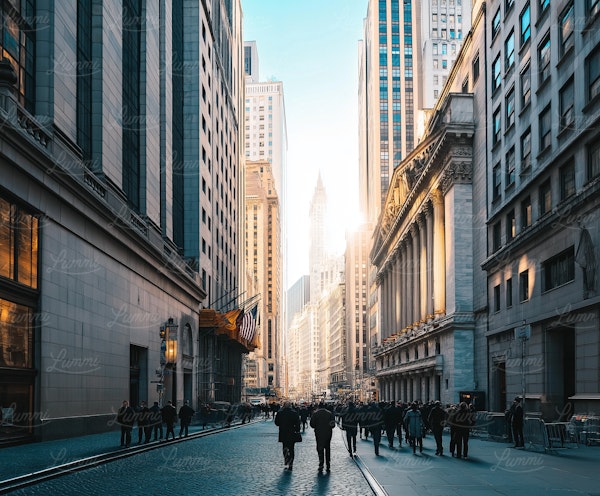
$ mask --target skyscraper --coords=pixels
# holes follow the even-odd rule
[[[359,45],[359,72],[360,192],[361,208],[368,222],[375,223],[379,215],[394,168],[414,147],[418,140],[424,118],[422,112],[433,107],[439,91],[443,85],[462,42],[463,31],[470,29],[471,0],[441,1],[431,0],[420,2],[413,0],[370,0],[364,26],[364,38]]]
[[[234,291],[240,285],[242,178],[243,53],[240,0],[222,1],[146,2],[127,0],[113,4],[80,0],[73,2],[13,2],[0,5],[4,29],[0,44],[4,59],[0,64],[0,290],[0,405],[13,405],[14,418],[22,419],[0,435],[52,437],[103,431],[125,397],[136,405],[143,401],[221,400],[240,401],[241,350],[228,339],[217,339],[214,326],[200,333],[200,310]]]

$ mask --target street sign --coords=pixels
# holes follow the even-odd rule
[[[515,339],[529,339],[531,335],[531,325],[527,324],[527,325],[520,326],[515,328]]]

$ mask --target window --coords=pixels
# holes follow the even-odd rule
[[[507,72],[513,67],[515,60],[515,55],[514,34],[514,30],[512,30],[505,42],[505,72]]]
[[[520,40],[521,46],[525,45],[529,41],[531,33],[530,5],[528,1],[525,7],[521,12],[520,17]]]
[[[519,298],[520,302],[524,302],[529,300],[529,286],[528,269],[519,274]]]
[[[499,53],[495,59],[492,65],[492,91],[495,91],[501,84],[501,54]]]
[[[501,195],[501,173],[500,164],[497,164],[493,170],[493,185],[492,198],[494,202],[499,199]]]
[[[574,80],[572,77],[563,87],[560,91],[559,99],[560,107],[560,130],[568,128],[573,124],[574,120]]]
[[[434,55],[438,55],[438,45],[437,43],[433,43],[432,48],[432,54]]]
[[[575,172],[574,163],[571,161],[559,169],[560,187],[560,197],[561,201],[566,199],[575,193]]]
[[[501,109],[499,106],[495,111],[493,115],[493,140],[492,144],[495,145],[499,143],[501,139]]]
[[[540,136],[540,152],[544,151],[551,146],[551,126],[552,124],[551,107],[549,104],[541,113],[539,118]]]
[[[501,307],[500,306],[500,285],[496,285],[494,288],[494,310],[495,312],[499,312]]]
[[[588,96],[588,100],[590,101],[596,97],[600,92],[600,49],[596,49],[595,52],[590,55],[586,61],[587,74],[589,91]]]
[[[473,80],[474,84],[476,82],[479,76],[480,69],[479,58],[479,53],[477,53],[474,59],[472,64]]]
[[[493,247],[492,245],[493,252],[494,252],[498,251],[501,247],[501,222],[499,221],[493,225],[492,232],[492,239]]]
[[[508,129],[514,125],[514,119],[515,121],[514,114],[514,87],[508,93],[506,97],[505,105],[506,109],[506,129]]]
[[[506,280],[506,307],[508,308],[512,307],[513,302],[512,291],[513,293],[512,284],[512,278],[510,278]]]
[[[532,209],[531,200],[529,196],[521,202],[521,231],[531,226],[532,220]]]
[[[515,0],[506,0],[505,5],[505,12],[507,12],[514,6]]]
[[[551,184],[550,179],[548,179],[540,186],[539,193],[539,199],[540,217],[551,211],[552,207]]]
[[[521,167],[520,171],[521,173],[529,169],[531,165],[531,131],[529,127],[526,132],[522,135],[520,140],[521,146]]]
[[[530,66],[528,63],[526,67],[522,72],[520,76],[521,90],[521,109],[524,109],[530,103],[531,97],[531,87]]]
[[[539,0],[539,18],[541,18],[545,13],[550,5],[550,0]]]
[[[600,173],[600,141],[597,141],[591,145],[588,150],[588,179],[591,180],[597,177]]]
[[[515,182],[515,148],[513,145],[508,151],[506,155],[505,169],[506,173],[505,175],[506,179],[506,187],[512,186]]]
[[[565,9],[561,15],[560,20],[560,43],[561,55],[563,55],[567,52],[573,47],[574,43],[574,7],[573,2]]]
[[[538,82],[540,86],[550,77],[550,36],[548,32],[538,49],[539,80]]]
[[[30,113],[34,113],[35,97],[34,92],[35,86],[34,82],[35,74],[35,27],[32,23],[36,16],[32,13],[33,8],[30,2],[2,1],[0,5],[0,56],[8,60],[14,69],[17,81],[18,102],[25,107]],[[77,77],[85,76],[89,80],[89,73],[93,68],[87,58],[81,59],[81,49],[85,46],[87,53],[91,58],[91,38],[89,34],[80,31],[77,36],[84,35],[85,39],[78,39],[78,54],[83,70],[78,67]],[[84,16],[80,15],[78,20],[86,23],[90,21],[89,6],[86,6]],[[83,27],[80,22],[79,28]]]
[[[547,260],[542,265],[542,291],[549,291],[574,280],[575,276],[575,263],[574,248],[572,245],[570,248]]]
[[[492,39],[497,35],[500,29],[500,8],[498,8],[498,9],[492,20]]]
[[[516,235],[516,226],[515,211],[511,210],[506,217],[506,236],[507,242],[511,241]]]

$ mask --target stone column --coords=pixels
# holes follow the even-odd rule
[[[400,287],[400,272],[401,274],[400,265],[401,261],[400,254],[400,247],[398,246],[395,251],[394,264],[394,332],[398,332],[402,329],[400,316],[401,310],[401,303],[402,295]]]
[[[413,263],[412,259],[413,247],[412,237],[408,237],[406,244],[405,276],[406,294],[405,304],[406,308],[406,326],[412,325],[413,319],[413,304],[414,292],[413,283],[414,285],[413,276]]]
[[[424,215],[420,215],[418,218],[419,232],[419,276],[420,298],[420,311],[417,319],[422,322],[426,321],[427,309],[427,302],[429,293],[427,283],[427,276],[429,269],[427,265],[427,238],[426,240],[427,229],[426,220]]]
[[[433,272],[434,304],[434,313],[437,315],[445,313],[445,293],[446,289],[445,272],[445,242],[444,209],[444,197],[440,190],[432,191],[433,215]]]
[[[412,289],[413,299],[412,322],[413,324],[418,323],[420,316],[420,276],[419,265],[420,261],[419,242],[419,230],[417,224],[413,223],[411,226],[411,231],[413,243],[412,244],[412,258],[411,263],[413,287]]]
[[[434,271],[433,262],[433,249],[434,251],[433,234],[434,230],[433,223],[433,208],[430,201],[429,203],[428,201],[425,214],[426,215],[427,235],[427,308],[427,315],[434,315],[434,304],[433,269]]]

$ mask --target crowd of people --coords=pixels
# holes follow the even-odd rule
[[[330,471],[330,444],[332,430],[336,425],[344,431],[346,448],[351,457],[356,455],[357,436],[364,440],[372,437],[375,455],[379,456],[382,435],[385,434],[389,448],[393,448],[396,440],[400,449],[404,443],[412,449],[413,454],[423,451],[423,438],[430,432],[436,441],[436,456],[442,456],[444,452],[442,436],[444,429],[448,429],[450,434],[449,451],[453,457],[467,459],[469,447],[469,433],[476,424],[476,413],[472,407],[464,402],[454,405],[442,406],[441,401],[432,401],[425,403],[418,401],[406,403],[401,401],[383,402],[349,402],[343,403],[327,404],[323,402],[316,404],[293,404],[287,401],[280,410],[278,404],[264,408],[265,418],[269,418],[272,412],[275,423],[279,428],[279,441],[283,446],[284,463],[286,470],[292,470],[294,458],[294,444],[301,441],[300,431],[305,431],[308,422],[315,431],[320,472],[325,467]]]

